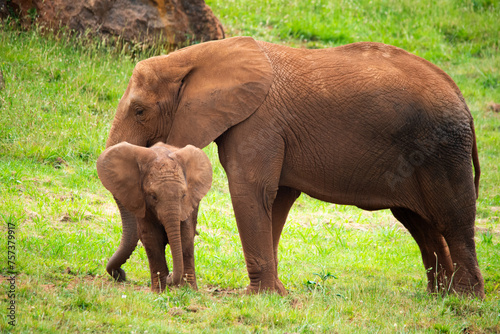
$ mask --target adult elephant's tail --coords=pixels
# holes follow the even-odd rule
[[[478,155],[477,143],[475,130],[473,121],[471,121],[471,127],[473,135],[473,143],[472,158],[474,169],[474,181],[476,193],[476,199],[478,198],[479,192],[480,167]]]

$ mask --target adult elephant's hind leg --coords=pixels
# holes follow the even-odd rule
[[[417,243],[420,249],[424,266],[427,272],[428,284],[427,288],[429,292],[448,290],[450,286],[453,273],[453,265],[448,246],[443,236],[433,225],[411,210],[403,208],[393,208],[391,210],[394,216],[406,227]]]
[[[278,259],[278,248],[281,234],[289,212],[292,206],[296,199],[300,196],[300,192],[294,189],[286,187],[279,187],[276,197],[273,203],[272,210],[272,229],[273,241],[274,259],[276,267],[276,271],[277,273]],[[278,277],[277,280],[277,284],[279,285],[279,289],[284,291],[285,289]]]
[[[474,237],[474,227],[476,212],[476,193],[469,162],[460,164],[456,160],[452,167],[447,165],[447,169],[434,174],[435,178],[440,176],[439,194],[428,191],[431,196],[428,201],[429,216],[432,216],[435,224],[444,237],[448,246],[454,269],[451,279],[451,290],[460,294],[468,294],[484,297],[484,282],[478,265]]]
[[[450,221],[444,233],[445,238],[449,246],[450,252],[455,268],[452,285],[454,291],[460,294],[472,294],[480,297],[484,297],[484,282],[478,265],[474,237],[474,221],[475,213],[471,212],[463,212],[459,215],[445,217]],[[462,211],[471,211],[466,208]]]

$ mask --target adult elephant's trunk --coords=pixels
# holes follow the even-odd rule
[[[107,148],[120,143],[124,141],[134,145],[146,147],[151,145],[147,145],[147,139],[140,136],[133,136],[134,132],[129,130],[131,127],[131,125],[120,119],[115,119],[111,126],[110,132],[105,146]],[[120,105],[117,112],[118,114],[120,111]]]
[[[180,219],[180,214],[178,210],[174,212],[169,212],[169,214],[164,216],[160,218],[164,225],[166,232],[171,251],[173,262],[173,271],[172,275],[167,278],[167,284],[176,286],[184,283],[182,279],[183,279],[184,268],[182,246],[181,238]]]
[[[121,240],[118,248],[108,262],[106,268],[107,272],[117,281],[125,281],[126,275],[121,267],[128,259],[136,247],[139,239],[137,229],[137,223],[135,215],[126,209],[119,201],[115,199],[119,209],[122,221],[122,225],[123,231]]]

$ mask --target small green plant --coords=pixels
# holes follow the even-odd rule
[[[36,8],[31,8],[29,9],[28,9],[27,13],[32,22],[34,22],[36,19],[38,15],[37,12]]]
[[[309,291],[319,289],[324,290],[326,281],[333,278],[333,279],[337,279],[337,277],[329,272],[325,272],[323,269],[320,273],[314,273],[313,275],[320,277],[320,281],[315,281],[307,280],[306,282],[306,286]]]
[[[345,239],[346,229],[344,224],[342,224],[338,227],[331,223],[327,224],[324,227],[328,233],[332,236],[337,244],[343,248],[347,248],[348,246]]]
[[[489,246],[493,245],[493,239],[494,235],[490,230],[483,232],[479,234],[481,242],[485,244],[485,245],[489,245]]]
[[[435,324],[433,327],[437,333],[441,334],[442,333],[450,333],[449,326],[445,324]]]
[[[161,308],[167,311],[171,308],[185,308],[190,305],[191,293],[193,291],[190,287],[186,285],[178,289],[174,288],[168,287],[155,300]]]
[[[399,229],[398,225],[393,225],[391,226],[384,226],[379,228],[379,232],[382,239],[387,242],[390,242],[397,238],[399,234]]]

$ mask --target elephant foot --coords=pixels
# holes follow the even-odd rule
[[[252,282],[248,285],[246,289],[246,293],[250,295],[253,294],[257,294],[265,292],[272,292],[277,293],[282,296],[284,296],[288,294],[284,286],[280,280],[278,279],[277,279],[267,284],[262,281],[256,282]]]
[[[464,295],[474,297],[481,299],[484,299],[485,295],[484,289],[484,285],[481,280],[481,283],[472,284],[468,283],[458,282],[452,285],[452,290],[453,292],[458,294],[459,295]]]
[[[173,273],[169,273],[168,277],[167,275],[166,284],[169,286],[177,286],[177,287],[186,285],[187,284],[188,284],[196,290],[197,290],[197,287],[196,280],[193,281],[192,278],[190,281],[190,275],[186,274],[183,275],[180,283],[178,284],[174,284],[173,281]]]
[[[173,277],[171,272],[167,277],[166,282],[167,286],[183,286],[187,284],[193,289],[197,291],[198,289],[196,278],[194,274],[184,274],[184,275],[180,284],[176,285],[173,282]]]
[[[119,269],[111,269],[111,270],[107,272],[112,276],[114,280],[118,282],[122,282],[126,281],[126,275],[123,269],[121,268],[117,268]]]
[[[466,295],[477,297],[482,299],[485,296],[483,279],[480,273],[475,275],[467,275],[462,273],[462,275],[457,271],[448,276],[443,269],[439,274],[429,273],[428,276],[428,285],[427,289],[429,293],[445,295],[451,293],[451,294]]]
[[[193,289],[197,291],[198,289],[198,288],[196,280],[196,276],[193,274],[186,273],[184,276],[184,278],[187,283]]]
[[[159,273],[152,275],[151,284],[151,291],[155,293],[162,293],[165,289],[168,284],[167,282],[167,278],[165,274],[159,275]]]
[[[439,294],[443,296],[450,294],[455,294],[461,296],[469,296],[475,298],[484,299],[485,296],[484,287],[476,285],[477,286],[451,284],[452,285],[446,288],[427,288],[428,293],[433,294]]]
[[[482,299],[485,298],[484,285],[480,284],[474,284],[476,285],[458,283],[450,281],[445,283],[441,282],[430,282],[429,280],[427,289],[428,293],[433,294],[438,294],[442,295],[453,294],[475,297]]]

